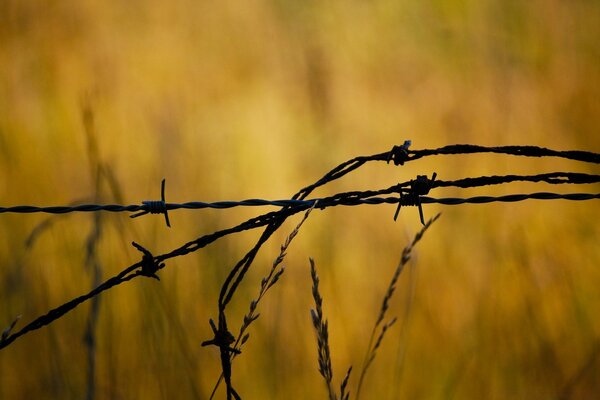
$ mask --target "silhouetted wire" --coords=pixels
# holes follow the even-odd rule
[[[279,219],[285,218],[309,208],[314,204],[314,200],[299,200],[278,211],[270,212],[248,220],[234,227],[214,232],[187,243],[171,252],[154,257],[155,262],[160,263],[171,258],[185,255],[198,250],[227,235],[261,227],[267,225],[272,224]],[[87,294],[74,299],[38,318],[17,332],[13,333],[0,343],[0,348],[5,347],[17,338],[26,333],[44,326],[57,319],[83,302],[104,291],[130,280],[139,275],[144,276],[142,270],[134,271],[143,266],[141,261],[128,267],[114,277],[109,279]],[[393,204],[412,205],[409,199],[404,199],[397,197],[373,197],[380,195],[397,193],[406,189],[408,181],[385,189],[376,191],[348,192],[320,199],[317,208],[322,209],[339,205],[353,206],[363,204]],[[449,205],[455,205],[467,203],[511,202],[529,199],[537,199],[552,200],[556,199],[577,200],[588,200],[600,198],[600,194],[575,193],[571,194],[535,193],[531,194],[516,194],[497,197],[485,196],[479,196],[465,199],[457,198],[434,198],[420,195],[421,203],[425,204],[434,203]],[[244,263],[259,251],[253,248],[251,254],[243,258]],[[222,299],[226,304],[230,300],[231,294],[223,293]],[[449,182],[439,181],[434,181],[433,185],[448,186]],[[559,173],[551,174],[554,179]],[[461,185],[463,180],[459,180],[457,185]],[[260,242],[264,244],[264,238]]]
[[[495,197],[487,196],[479,196],[468,198],[430,198],[426,196],[421,196],[421,203],[437,203],[445,205],[475,204],[479,204],[495,202],[517,202],[529,199],[546,200],[557,200],[559,199],[577,201],[582,201],[596,199],[600,199],[600,193],[593,194],[589,193],[577,193],[561,194],[542,192],[536,192],[538,193],[524,194],[514,194]]]
[[[412,150],[408,150],[409,156],[409,161],[416,160],[427,156],[438,155],[454,155],[463,154],[486,153],[508,154],[509,155],[533,157],[558,157],[573,160],[598,164],[600,163],[600,154],[586,151],[559,151],[537,146],[508,146],[490,147],[467,144],[457,144],[455,145],[450,145],[435,149]]]
[[[587,174],[583,173],[555,172],[546,174],[530,175],[483,176],[472,178],[466,178],[450,181],[435,180],[431,184],[431,189],[439,187],[451,187],[470,188],[514,182],[543,182],[551,184],[588,184],[600,182],[600,175]],[[61,214],[75,212],[95,212],[99,211],[118,212],[137,212],[148,213],[149,201],[135,205],[123,205],[109,204],[105,205],[91,204],[43,207],[27,206],[0,207],[0,213],[40,213]],[[297,199],[287,200],[248,199],[240,201],[229,201],[203,202],[197,201],[181,203],[164,203],[164,209],[169,210],[188,209],[192,210],[209,208],[218,209],[224,209],[238,207],[272,206],[283,207],[312,204],[315,200],[301,200]],[[144,214],[136,214],[131,217],[139,216]]]
[[[536,157],[556,157],[592,163],[600,164],[600,154],[586,151],[560,151],[534,146],[510,146],[490,147],[466,144],[450,145],[435,149],[409,150],[411,143],[408,139],[403,145],[395,146],[389,151],[368,156],[359,156],[338,165],[316,182],[302,189],[292,198],[297,200],[300,195],[306,195],[315,189],[333,180],[337,179],[371,161],[384,161],[388,162],[393,161],[395,165],[402,165],[406,162],[417,160],[424,157],[439,155],[453,155],[483,153],[492,153],[505,154],[517,156]]]
[[[0,349],[5,347],[24,334],[40,328],[54,321],[84,302],[106,290],[140,276],[153,276],[166,265],[162,261],[194,252],[227,235],[263,226],[267,226],[255,245],[231,270],[222,287],[218,302],[219,318],[218,328],[211,322],[216,338],[204,343],[216,345],[220,349],[222,368],[227,387],[227,398],[240,398],[231,385],[231,334],[228,330],[225,309],[261,247],[288,217],[314,206],[321,209],[339,205],[352,206],[362,204],[397,204],[401,206],[418,206],[422,214],[420,204],[435,203],[454,205],[467,203],[510,202],[532,199],[552,200],[556,199],[587,200],[600,198],[600,194],[573,193],[569,194],[546,193],[516,194],[496,197],[480,196],[465,199],[457,198],[435,198],[424,196],[431,188],[452,186],[465,188],[521,181],[557,184],[570,183],[575,184],[599,182],[599,176],[584,174],[560,172],[528,176],[513,175],[469,178],[453,181],[435,181],[435,176],[430,180],[425,176],[381,190],[343,193],[319,199],[305,200],[315,189],[341,177],[371,161],[391,161],[399,165],[428,156],[450,154],[495,153],[534,157],[552,156],[592,163],[600,163],[600,154],[582,151],[558,151],[532,146],[518,146],[488,147],[472,145],[453,145],[431,150],[408,150],[411,141],[407,141],[401,146],[396,146],[390,151],[369,156],[356,157],[337,166],[314,183],[300,190],[289,200],[270,200],[252,199],[235,202],[191,202],[180,204],[164,202],[164,182],[161,201],[147,201],[140,205],[82,205],[70,207],[44,207],[20,206],[0,208],[0,213],[11,212],[25,213],[42,212],[59,214],[80,211],[87,212],[104,211],[121,212],[164,213],[167,219],[166,211],[175,209],[226,208],[241,206],[280,206],[281,210],[270,212],[248,220],[234,227],[215,232],[201,237],[165,254],[154,256],[140,245],[134,244],[143,254],[142,260],[126,268],[91,291],[60,306],[39,317],[18,331],[4,337],[0,344]],[[399,194],[399,197],[378,197],[386,194]]]
[[[228,329],[225,310],[234,293],[261,247],[279,227],[286,218],[283,217],[270,223],[253,248],[236,264],[227,277],[222,287],[219,298],[219,329],[215,328],[214,323],[211,319],[211,326],[215,332],[214,339],[204,342],[204,345],[211,344],[220,347],[223,376],[227,389],[227,399],[239,397],[231,385],[231,362],[233,350],[230,346],[235,339]],[[375,193],[383,193],[384,191],[346,193],[344,197],[337,195],[338,204],[353,205],[368,203],[373,204],[380,202],[399,203],[394,219],[396,218],[401,205],[418,205],[421,222],[424,223],[423,211],[421,207],[420,194],[427,194],[432,186],[435,174],[430,182],[426,176],[419,176],[415,182],[424,182],[418,178],[424,178],[426,187],[421,186],[422,192],[418,193],[413,186],[414,181],[395,186],[400,194],[400,198],[374,199],[355,198],[356,195],[369,196]],[[314,184],[303,189],[294,195],[292,199],[303,199],[319,186],[339,178],[361,166],[366,162],[376,158],[380,159],[393,160],[399,149],[404,155],[411,142],[407,142],[402,146],[397,146],[388,154],[383,154],[370,158],[359,157],[341,164]],[[488,183],[485,179],[477,182],[472,182],[473,185],[496,184],[504,181],[533,179],[533,181],[547,181],[551,183],[583,183],[584,178],[580,178],[578,182],[574,182],[574,175],[555,173],[548,176],[522,177],[517,175],[508,178],[492,180]],[[597,182],[600,177],[588,178],[588,180]],[[441,185],[451,186],[452,182],[442,182]],[[411,184],[411,191],[403,188]],[[219,380],[210,398],[214,396]],[[410,196],[402,198],[403,192]],[[317,208],[324,208],[320,204]],[[319,202],[324,200],[318,198]],[[466,181],[460,184],[465,185]],[[336,199],[335,195],[332,200]]]
[[[0,342],[0,348],[4,348],[19,337],[33,330],[38,329],[54,321],[85,301],[117,285],[128,281],[138,276],[149,276],[142,269],[135,271],[144,265],[141,261],[128,267],[117,275],[109,279],[87,294],[76,298],[50,311]],[[171,252],[154,257],[154,262],[159,263],[169,259],[187,254],[200,249],[220,238],[227,235],[267,225],[273,222],[276,218],[286,217],[308,209],[312,203],[308,201],[293,208],[272,212],[249,220],[234,227],[212,233],[190,242]],[[529,199],[552,200],[560,199],[573,200],[583,200],[600,199],[600,194],[577,193],[571,194],[558,194],[541,192],[529,194],[516,194],[496,197],[486,196],[480,196],[469,198],[433,198],[421,195],[421,202],[425,204],[434,203],[449,205],[457,205],[467,203],[479,204],[493,202],[514,202]],[[402,203],[402,199],[398,197],[378,197],[361,199],[349,197],[351,198],[333,198],[328,202],[326,198],[315,207],[321,209],[341,205],[352,206],[362,204],[378,205],[383,204],[395,204]],[[164,268],[164,263],[157,271]],[[404,205],[410,205],[406,200]],[[244,257],[244,261],[248,258]]]
[[[37,318],[20,330],[6,337],[0,344],[0,349],[7,346],[19,337],[29,332],[40,328],[54,321],[87,300],[115,286],[128,281],[138,276],[147,276],[142,269],[135,271],[143,266],[143,262],[137,262],[106,281],[93,290],[62,305]],[[171,252],[153,257],[156,264],[166,260],[194,252],[227,235],[261,227],[273,223],[276,219],[289,216],[305,210],[311,206],[313,202],[307,201],[293,207],[264,214],[258,217],[252,218],[234,227],[214,232],[187,243]],[[496,197],[480,196],[465,199],[455,198],[442,198],[438,199],[425,196],[421,196],[421,202],[425,204],[434,203],[453,205],[468,203],[487,203],[495,201],[508,202],[521,201],[527,199],[537,199],[552,200],[556,199],[579,200],[600,199],[600,194],[590,194],[582,193],[576,194],[532,193],[534,194],[519,194]],[[333,196],[327,199],[320,199],[317,208],[322,209],[329,207],[340,205],[352,206],[360,204],[396,204],[404,202],[404,205],[410,205],[408,201],[397,197],[389,197],[385,198],[375,197],[360,198],[357,191],[347,197]],[[383,192],[393,193],[393,187],[377,192]],[[164,265],[156,270],[164,269]],[[244,262],[248,257],[243,257]],[[372,193],[366,193],[368,197]]]
[[[25,334],[49,324],[67,313],[79,305],[93,297],[109,289],[139,276],[145,276],[140,268],[144,263],[140,261],[126,268],[118,274],[107,280],[87,294],[77,297],[37,318],[33,321],[14,333],[6,335],[0,342],[0,349],[4,348]],[[270,212],[248,220],[234,227],[214,232],[187,243],[171,252],[155,257],[155,262],[160,265],[157,271],[165,267],[159,263],[174,257],[185,255],[198,250],[227,235],[267,225],[276,221],[281,218],[285,219],[291,215],[309,208],[309,205],[300,205],[293,209],[286,207],[279,211]],[[101,209],[108,211],[136,211],[145,210],[146,204],[129,206],[111,205],[106,206],[88,205],[73,208],[77,211],[97,211]],[[41,212],[62,213],[71,212],[70,207],[39,207],[22,206],[10,208],[4,208],[2,212]],[[305,189],[302,195],[296,196],[303,198],[312,192],[313,188]],[[230,275],[236,274],[238,269],[231,270]],[[330,181],[338,178],[329,178]]]

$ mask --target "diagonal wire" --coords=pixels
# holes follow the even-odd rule
[[[118,274],[107,280],[87,294],[77,297],[39,317],[18,331],[8,336],[0,342],[0,349],[5,347],[24,334],[43,327],[61,317],[82,303],[107,290],[140,276],[145,276],[139,268],[142,267],[142,262],[138,262],[126,268]],[[281,218],[286,218],[296,213],[304,211],[312,206],[313,202],[309,200],[295,206],[264,214],[258,217],[252,218],[236,226],[208,234],[187,243],[171,252],[159,255],[154,258],[157,263],[176,257],[185,255],[198,250],[223,237],[231,234],[253,229],[268,225]],[[433,198],[421,195],[421,204],[438,203],[448,205],[455,205],[467,203],[487,203],[496,201],[511,202],[533,199],[553,200],[557,199],[576,200],[583,200],[600,199],[600,193],[594,194],[581,193],[569,194],[540,193],[507,195],[498,197],[480,196],[465,199],[457,198]],[[322,209],[339,205],[352,206],[363,204],[377,205],[382,204],[394,204],[403,203],[407,206],[411,203],[399,197],[371,197],[371,193],[367,193],[367,197],[361,198],[354,191],[352,196],[346,197],[334,196],[324,199],[320,199],[317,208]],[[379,192],[392,192],[389,188]]]
[[[93,290],[62,305],[37,318],[19,331],[7,336],[0,344],[0,349],[6,347],[19,337],[27,333],[45,326],[61,317],[82,303],[113,287],[144,275],[138,268],[142,267],[142,262],[137,262],[106,281]],[[307,201],[292,208],[266,214],[249,220],[234,227],[213,233],[187,243],[174,251],[154,257],[157,262],[188,254],[204,247],[220,238],[231,234],[261,227],[269,224],[277,218],[287,217],[310,208],[311,201]],[[514,202],[529,199],[552,200],[561,199],[581,201],[583,200],[600,199],[600,193],[594,194],[581,193],[569,194],[559,194],[540,192],[541,193],[507,195],[498,197],[480,196],[469,198],[433,198],[421,195],[421,202],[425,204],[432,203],[438,203],[448,205],[455,205],[467,203],[479,204],[493,202]],[[322,209],[339,205],[354,206],[361,204],[377,205],[382,204],[395,204],[402,203],[402,199],[398,197],[372,197],[363,199],[335,199],[328,202],[319,202],[317,208]],[[407,206],[412,204],[405,202]]]

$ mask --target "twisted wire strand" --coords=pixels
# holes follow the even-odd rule
[[[600,154],[592,152],[576,150],[559,151],[537,146],[502,146],[490,147],[468,144],[454,144],[435,149],[412,150],[408,150],[409,157],[409,161],[416,160],[427,156],[442,155],[452,155],[482,153],[492,153],[531,157],[556,157],[585,162],[599,164],[600,162]]]
[[[536,192],[538,193],[524,194],[514,194],[495,197],[487,196],[477,196],[469,198],[429,198],[424,195],[421,199],[421,203],[437,203],[447,205],[457,205],[469,203],[472,204],[479,204],[495,202],[517,202],[529,199],[546,200],[557,200],[559,199],[577,201],[582,201],[596,199],[600,199],[600,193],[593,194],[591,193],[577,193],[561,194],[542,192]]]
[[[591,184],[600,182],[600,175],[564,172],[555,172],[546,174],[528,175],[485,176],[448,181],[436,180],[431,182],[431,188],[446,187],[472,188],[490,185],[504,184],[514,182],[544,182],[550,184]],[[22,205],[9,207],[0,207],[0,213],[39,213],[62,214],[74,212],[96,212],[100,211],[115,212],[148,212],[150,208],[155,207],[151,201],[146,201],[137,205],[127,205],[109,204],[105,205],[93,204],[88,204],[69,206],[57,206],[43,207]],[[310,201],[297,199],[283,200],[247,199],[239,201],[228,201],[206,202],[196,201],[181,203],[164,203],[164,209],[169,210],[187,209],[192,210],[209,208],[218,209],[225,209],[237,207],[254,207],[261,206],[292,207],[300,205],[311,205],[315,200]],[[354,192],[349,192],[340,195],[347,197]],[[355,192],[363,194],[370,192]],[[370,193],[382,193],[374,191]]]
[[[335,167],[316,182],[300,190],[292,199],[297,199],[301,195],[307,195],[315,189],[328,183],[333,180],[337,179],[371,161],[393,161],[397,165],[402,165],[406,162],[417,160],[424,157],[440,155],[454,155],[484,153],[492,153],[531,157],[556,157],[597,164],[600,163],[600,153],[575,150],[563,151],[559,151],[541,147],[533,146],[503,146],[489,147],[477,145],[463,144],[450,145],[434,149],[412,150],[407,149],[411,146],[410,140],[406,140],[402,146],[395,146],[389,151],[368,156],[359,156],[342,163]]]

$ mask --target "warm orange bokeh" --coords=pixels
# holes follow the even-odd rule
[[[172,202],[286,198],[340,162],[357,155],[379,153],[412,138],[415,150],[465,142],[486,145],[530,144],[553,148],[600,151],[600,23],[600,3],[589,1],[370,1],[220,1],[68,1],[2,0],[0,4],[0,205],[60,205],[75,202],[132,203],[158,198],[160,179],[167,178],[167,199]],[[362,399],[399,398],[424,399],[591,398],[600,391],[600,257],[599,202],[535,201],[453,207],[425,206],[426,216],[444,213],[418,245],[411,267],[404,271],[389,313],[400,318],[384,341],[363,388]],[[326,398],[326,390],[317,371],[316,343],[308,312],[312,305],[308,256],[316,259],[329,329],[336,386],[351,363],[356,368],[349,383],[352,399],[372,324],[401,251],[420,227],[416,210],[408,209],[393,223],[394,206],[365,206],[314,211],[288,252],[285,275],[262,302],[243,354],[234,364],[234,384],[244,399]],[[101,399],[207,398],[220,371],[217,350],[199,345],[211,336],[208,318],[216,316],[217,294],[227,272],[257,239],[258,231],[231,236],[199,252],[169,262],[160,280],[135,280],[100,296],[94,395]],[[91,213],[60,216],[0,214],[0,329],[22,314],[18,327],[92,287],[94,270],[86,262],[86,241],[95,225]],[[83,398],[89,390],[87,354],[83,339],[90,307],[87,303],[51,325],[25,336],[0,352],[0,399]],[[134,239],[158,255],[201,235],[239,223],[263,210],[238,208],[229,210],[173,211],[169,230],[160,215],[131,220],[124,214],[100,214],[101,235],[96,247],[104,279],[140,259],[130,243]],[[371,164],[316,194],[381,188],[435,171],[441,179],[497,174],[566,171],[598,173],[597,167],[564,160],[477,155],[428,158],[402,167]],[[234,333],[295,219],[287,222],[262,251],[229,308]],[[598,192],[599,186],[559,187],[538,184],[462,190],[436,190],[437,197],[546,191]],[[109,167],[117,182],[102,180],[97,191],[93,169],[100,163]],[[48,220],[49,224],[28,247],[25,242],[34,228]],[[97,151],[89,149],[86,131],[97,139]]]

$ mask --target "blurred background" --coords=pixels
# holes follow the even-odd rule
[[[168,202],[285,198],[351,157],[382,152],[411,138],[414,150],[452,144],[529,145],[600,152],[600,3],[596,1],[250,1],[70,1],[6,0],[0,1],[0,205],[60,205],[85,202],[136,204],[159,196],[161,178],[166,178]],[[592,398],[600,394],[600,232],[597,202],[531,201],[521,203],[423,207],[427,218],[444,212],[416,248],[414,260],[402,274],[388,314],[400,319],[388,332],[362,390],[362,398],[379,399],[512,399]],[[218,350],[199,346],[212,335],[207,319],[216,317],[218,292],[228,271],[258,238],[259,230],[228,237],[201,251],[169,261],[157,280],[139,279],[110,290],[47,327],[24,336],[0,352],[0,399],[117,399],[208,398],[221,370]],[[244,399],[326,398],[327,392],[317,369],[317,346],[308,311],[313,306],[308,257],[316,260],[329,330],[336,388],[350,364],[355,368],[349,384],[353,399],[370,332],[402,249],[420,228],[417,209],[405,209],[394,223],[394,205],[335,208],[313,213],[288,251],[285,274],[262,301],[243,353],[234,363],[233,383]],[[159,255],[202,235],[237,224],[267,209],[171,211],[171,230],[160,215],[130,220],[126,214],[0,215],[0,328],[22,314],[17,329],[52,308],[82,294],[141,258],[130,242],[134,240]],[[599,173],[596,166],[558,159],[531,159],[497,155],[435,156],[400,167],[375,162],[314,193],[320,196],[347,190],[379,189],[435,171],[444,180],[491,174],[522,174],[564,171]],[[235,333],[284,239],[299,220],[298,216],[287,221],[261,252],[228,309],[230,329]],[[572,187],[518,184],[469,190],[437,189],[433,197],[512,194],[540,191],[598,193],[599,185]]]

